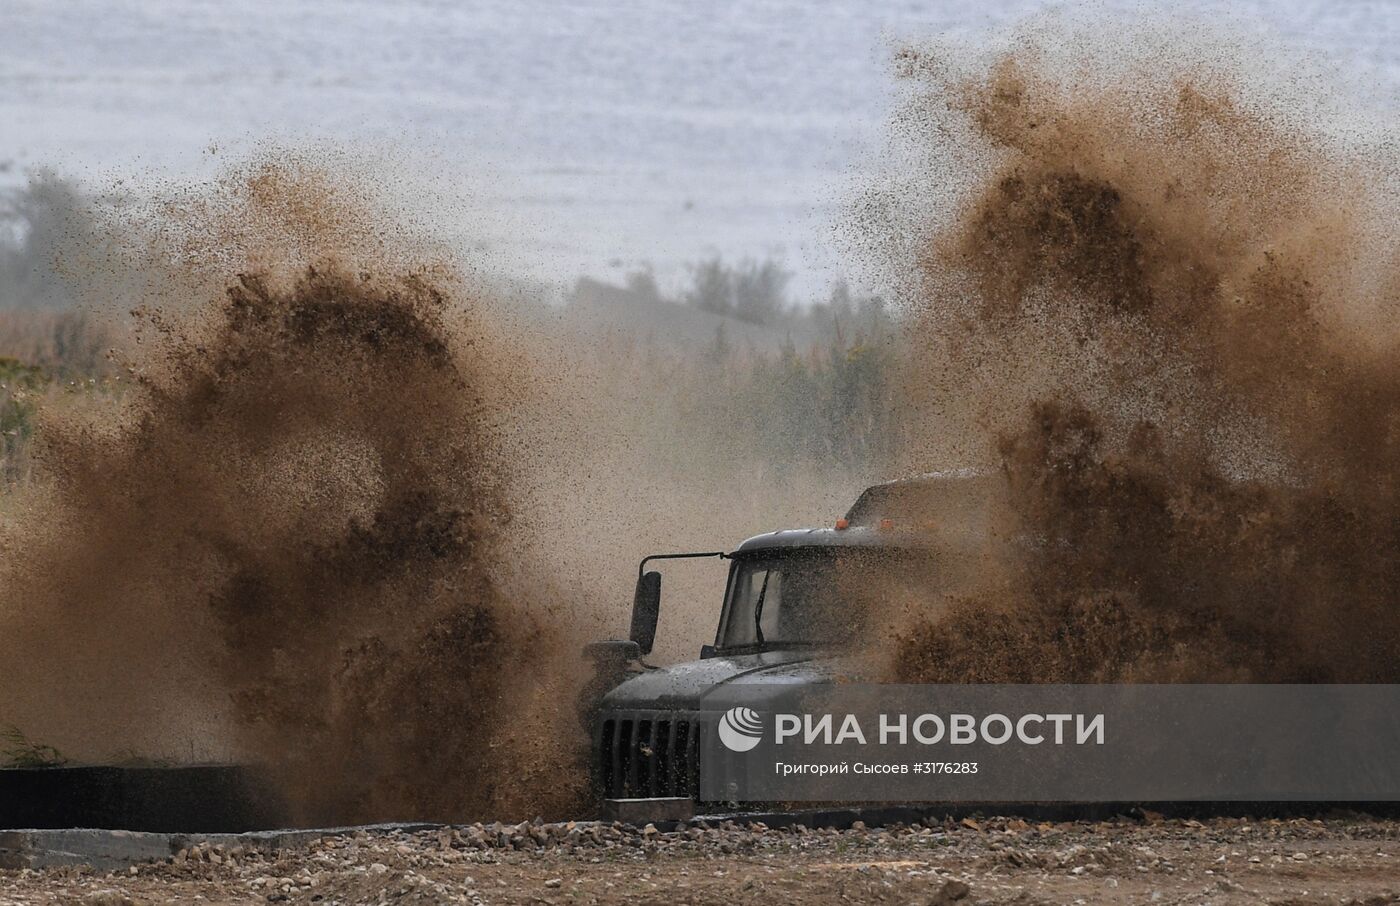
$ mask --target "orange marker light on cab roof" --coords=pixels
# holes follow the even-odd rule
[[[849,521],[845,518],[838,518],[833,526],[837,530],[846,530],[849,526]]]

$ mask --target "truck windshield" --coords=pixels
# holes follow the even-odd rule
[[[894,549],[829,548],[786,551],[737,559],[732,570],[718,641],[720,649],[789,645],[844,644],[855,640],[866,626],[874,606],[928,582],[931,562],[926,554]]]

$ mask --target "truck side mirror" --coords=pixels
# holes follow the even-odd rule
[[[630,638],[636,643],[642,655],[650,654],[653,646],[658,621],[661,590],[661,575],[658,571],[644,572],[639,578],[635,590],[631,622]]]

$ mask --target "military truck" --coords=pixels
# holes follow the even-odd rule
[[[592,643],[584,651],[595,663],[595,679],[584,695],[583,717],[590,731],[594,790],[604,799],[698,797],[701,735],[712,731],[719,715],[704,712],[702,699],[721,684],[826,684],[852,668],[861,641],[882,616],[881,605],[902,594],[924,591],[956,569],[960,551],[975,550],[984,538],[988,476],[957,470],[871,486],[831,527],[774,531],[749,538],[733,550],[653,554],[640,561],[628,639]],[[714,639],[702,645],[697,659],[660,668],[648,665],[661,612],[661,572],[648,566],[694,558],[721,558],[730,564]]]

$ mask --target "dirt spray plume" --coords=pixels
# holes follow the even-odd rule
[[[1397,198],[1393,144],[1368,139],[1366,118],[1346,120],[1317,84],[1264,80],[1231,42],[1196,31],[1036,20],[998,51],[972,61],[933,51],[906,49],[897,63],[912,92],[898,120],[900,181],[868,208],[902,268],[913,321],[906,380],[912,413],[921,415],[905,465],[915,470],[972,464],[1002,477],[1007,508],[976,580],[919,612],[894,644],[890,673],[904,681],[1060,682],[1067,681],[1394,681],[1400,668],[1400,323],[1395,319]]]
[[[57,419],[43,427],[40,457],[44,479],[6,535],[4,591],[0,593],[6,715],[34,737],[79,756],[112,758],[114,746],[177,758],[237,757],[268,765],[303,822],[444,818],[557,810],[576,792],[559,739],[572,737],[558,631],[539,602],[548,584],[522,580],[531,563],[509,544],[513,494],[524,479],[511,456],[514,410],[529,394],[529,370],[488,313],[490,303],[439,264],[390,246],[361,201],[330,179],[267,164],[240,174],[183,223],[204,224],[158,250],[174,270],[204,242],[218,245],[217,268],[241,259],[247,267],[212,296],[139,312],[143,352],[131,365],[135,383],[115,416]],[[189,272],[178,287],[210,286],[218,276]]]

